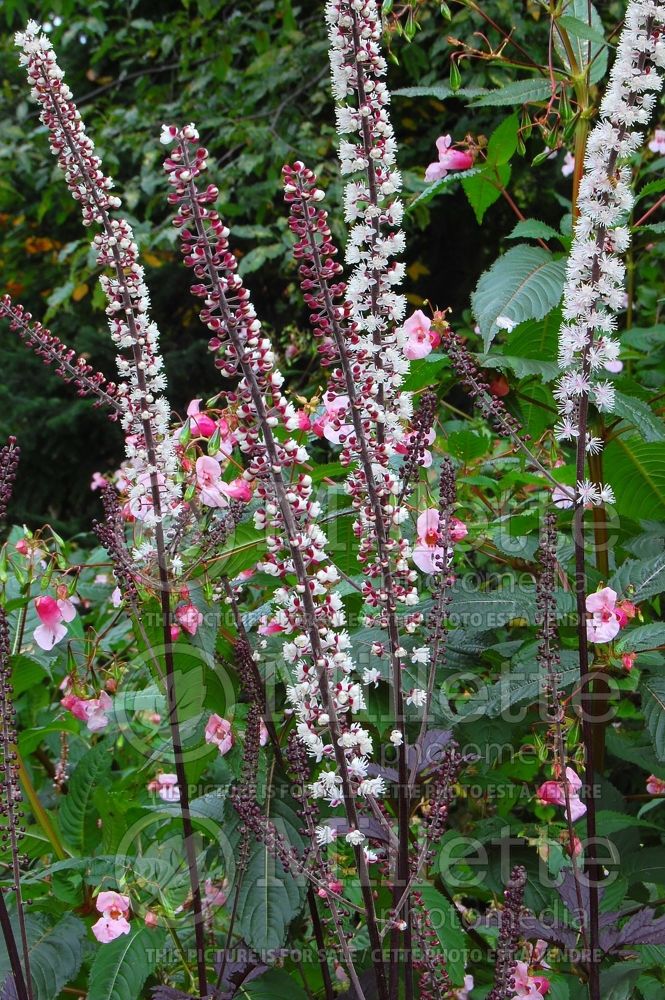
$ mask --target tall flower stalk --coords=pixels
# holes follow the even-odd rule
[[[616,311],[621,307],[626,272],[622,257],[631,241],[627,220],[633,205],[628,159],[640,146],[664,79],[657,69],[665,69],[665,45],[661,36],[665,18],[663,5],[652,0],[630,0],[606,94],[601,105],[599,121],[589,135],[579,187],[573,245],[568,262],[558,360],[563,371],[555,391],[560,417],[555,431],[560,440],[576,442],[576,506],[573,526],[575,550],[575,587],[582,700],[582,726],[586,754],[587,838],[586,868],[589,880],[589,991],[591,1000],[600,1000],[599,953],[599,882],[602,874],[597,858],[595,804],[592,793],[596,763],[594,756],[594,708],[590,690],[588,642],[586,632],[586,574],[584,544],[584,506],[614,502],[613,490],[609,484],[592,481],[586,474],[587,456],[599,456],[604,442],[589,433],[589,404],[602,413],[614,409],[614,388],[602,374],[618,358],[619,344],[614,336],[617,326]]]
[[[107,300],[106,312],[112,338],[119,351],[117,362],[121,380],[115,395],[121,407],[120,421],[126,436],[130,509],[147,530],[146,538],[135,555],[136,563],[154,558],[157,564],[162,621],[166,688],[172,743],[179,789],[185,848],[193,900],[199,988],[202,997],[207,994],[204,929],[199,880],[177,708],[171,628],[170,578],[166,547],[168,521],[178,510],[180,490],[176,477],[176,457],[170,427],[170,410],[164,391],[166,385],[157,327],[148,317],[149,296],[132,229],[126,220],[114,218],[110,213],[120,207],[120,199],[110,193],[114,182],[102,172],[101,162],[86,131],[47,35],[31,20],[25,31],[16,35],[16,44],[21,50],[20,61],[26,68],[32,97],[40,106],[40,120],[48,128],[50,145],[75,200],[80,203],[84,226],[99,225],[101,229],[92,240],[99,266],[108,269],[99,279]]]

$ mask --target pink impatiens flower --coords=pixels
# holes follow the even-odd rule
[[[408,337],[404,346],[404,354],[410,360],[420,359],[431,353],[432,349],[439,346],[441,339],[440,334],[432,328],[432,320],[421,310],[416,310],[405,322],[402,329]]]
[[[332,444],[341,444],[353,431],[353,423],[343,421],[348,419],[349,399],[347,395],[330,396],[326,395],[323,401],[325,409],[324,413],[312,423],[311,428],[318,437],[324,436]]]
[[[98,921],[92,926],[92,932],[100,943],[109,943],[117,938],[130,932],[130,925],[127,918],[129,914],[130,902],[129,897],[113,891],[103,891],[96,898],[96,908],[102,915]]]
[[[449,135],[439,137],[436,141],[439,159],[428,166],[425,175],[425,180],[431,182],[439,180],[445,177],[449,171],[455,171],[466,170],[473,166],[473,156],[468,152],[452,148],[452,139]]]
[[[574,822],[586,813],[586,805],[579,799],[579,791],[582,786],[582,781],[572,768],[566,767],[566,778],[570,808],[571,818]],[[566,797],[563,782],[559,780],[549,780],[540,785],[536,793],[537,798],[543,805],[555,805],[566,808]]]
[[[435,508],[428,508],[417,519],[417,543],[413,551],[413,561],[418,568],[427,573],[441,572],[444,562],[444,549],[441,543],[440,520],[439,511]],[[468,533],[466,525],[458,519],[453,517],[450,524],[450,540],[454,543],[462,540]]]
[[[71,601],[67,599],[56,599],[48,594],[35,598],[35,609],[42,624],[33,631],[33,638],[39,647],[48,651],[68,633],[62,622],[70,622],[76,616],[76,611]]]
[[[665,795],[665,780],[662,779],[652,774],[648,777],[646,785],[646,791],[651,795],[656,795],[658,796]]]
[[[187,409],[187,415],[190,419],[189,422],[192,433],[197,436],[208,438],[215,432],[217,426],[212,418],[206,414],[200,412],[201,399],[199,398],[191,401]]]
[[[586,610],[592,617],[586,621],[588,642],[603,643],[611,641],[618,633],[622,626],[621,614],[617,612],[617,593],[608,586],[586,597]]]
[[[241,478],[235,479],[226,484],[221,478],[222,472],[221,464],[215,459],[209,456],[202,456],[197,459],[196,468],[197,484],[200,490],[199,496],[202,504],[213,507],[226,507],[230,498],[248,502],[251,498],[251,492],[248,482]]]
[[[154,779],[149,782],[147,786],[148,791],[156,792],[163,801],[171,803],[176,803],[180,801],[180,790],[178,786],[178,782],[177,775],[173,773],[161,773]]]
[[[215,745],[218,747],[220,755],[223,756],[231,749],[234,743],[234,739],[230,722],[216,714],[212,714],[207,723],[205,729],[205,739],[207,743]]]
[[[176,610],[175,617],[179,625],[187,632],[191,635],[195,635],[199,627],[203,622],[203,615],[195,605],[189,604],[179,606]]]
[[[652,151],[661,155],[665,155],[665,129],[661,128],[656,128],[653,137],[648,144],[648,148]]]
[[[107,692],[103,691],[97,699],[82,699],[71,693],[66,694],[61,701],[61,705],[81,721],[85,722],[90,732],[98,732],[107,727],[109,720],[107,714],[112,707],[112,700]]]
[[[514,998],[526,998],[526,1000],[538,1000],[549,991],[550,985],[548,980],[542,976],[530,976],[527,963],[522,961],[518,961],[515,966],[513,977]]]
[[[561,168],[561,172],[564,177],[567,177],[573,174],[575,169],[575,156],[569,151],[567,151],[564,158]]]

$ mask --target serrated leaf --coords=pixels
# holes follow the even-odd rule
[[[73,771],[68,786],[68,793],[63,798],[59,813],[60,826],[65,842],[84,855],[86,842],[90,838],[93,808],[93,798],[95,790],[103,780],[110,769],[112,760],[110,749],[105,744],[100,744],[84,754]]]
[[[482,107],[506,106],[536,102],[548,99],[551,93],[551,85],[549,81],[541,78],[513,81],[505,84],[501,87],[472,99],[471,106],[475,108]]]
[[[87,931],[83,922],[70,912],[54,925],[50,925],[43,916],[27,913],[26,918],[26,928],[29,946],[32,981],[35,1000],[53,1000],[60,995],[64,987],[76,977],[82,964],[84,944]],[[0,981],[7,975],[9,964],[4,947],[4,943],[0,943]]]
[[[621,633],[615,645],[615,652],[620,653],[627,651],[636,652],[647,650],[652,650],[665,645],[665,623],[651,623],[635,628],[631,628]]]
[[[637,429],[646,442],[660,442],[665,441],[665,422],[651,410],[647,402],[616,390],[615,395],[615,403],[613,412],[627,420]]]
[[[517,149],[517,142],[520,122],[518,114],[513,114],[502,121],[490,136],[487,148],[487,164],[496,166],[507,164]]]
[[[642,601],[657,595],[665,591],[665,553],[661,552],[653,558],[638,560],[627,560],[614,574],[609,582],[609,586],[622,596],[627,597],[636,602]]]
[[[605,467],[611,474],[610,481],[616,495],[616,505],[620,514],[625,514],[636,520],[645,519],[665,519],[665,443],[647,443],[635,438],[617,437],[608,444],[604,452]]]
[[[524,219],[517,222],[507,239],[544,239],[561,238],[561,234],[545,223],[535,219]]]
[[[471,299],[472,308],[478,322],[486,352],[499,330],[495,320],[500,316],[508,318],[517,325],[529,319],[541,319],[557,306],[561,298],[565,274],[565,261],[553,258],[551,254],[539,247],[521,245],[511,249],[497,260],[491,268],[482,275]]]
[[[149,929],[144,926],[137,926],[127,935],[122,936],[107,944],[101,945],[92,963],[88,985],[87,1000],[137,1000],[141,995],[143,985],[155,967],[159,950],[165,937],[159,929]]]
[[[480,172],[480,168],[469,168],[471,169],[455,172],[451,172],[445,177],[439,180],[433,182],[420,193],[407,207],[406,212],[410,212],[416,205],[427,203],[438,194],[444,192],[456,181],[471,177]]]
[[[642,696],[642,707],[646,725],[651,735],[655,751],[659,761],[665,762],[665,678],[652,677],[642,682],[640,689]]]

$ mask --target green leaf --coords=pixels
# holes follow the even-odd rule
[[[633,520],[648,519],[665,519],[665,443],[647,443],[634,438],[617,437],[609,443],[604,452],[604,464],[611,476],[611,484],[614,489],[619,513],[629,515]]]
[[[453,96],[453,92],[447,84],[437,84],[423,87],[408,87],[396,89],[391,92],[393,97],[397,96],[411,98],[431,98],[443,101],[447,98]]]
[[[29,945],[32,980],[36,1000],[53,1000],[61,995],[63,988],[77,976],[82,962],[86,933],[85,923],[72,914],[66,914],[55,926],[50,926],[44,916],[28,913],[26,917],[26,928]],[[1,937],[0,940],[0,983],[3,981],[10,967]],[[18,940],[18,925],[16,931]]]
[[[665,762],[665,678],[652,677],[642,682],[640,689],[642,696],[642,706],[646,725],[651,735],[655,751],[659,761]]]
[[[659,622],[647,624],[636,628],[628,629],[621,633],[615,645],[615,652],[620,653],[627,651],[637,652],[647,650],[652,650],[665,645],[665,623]]]
[[[425,909],[438,936],[441,949],[446,958],[446,968],[454,986],[462,986],[464,980],[468,941],[462,927],[457,909],[444,895],[431,885],[416,885],[417,892],[423,899]]]
[[[477,168],[471,168],[468,170],[448,173],[446,177],[433,182],[412,201],[407,207],[406,211],[409,212],[418,204],[425,204],[432,200],[437,194],[445,192],[454,182],[461,180],[464,187],[464,180],[482,172]]]
[[[561,239],[560,234],[550,226],[536,219],[525,219],[517,222],[514,228],[507,238],[512,239],[543,239],[545,240],[554,238]]]
[[[466,172],[466,176],[462,181],[462,186],[469,202],[474,211],[477,220],[480,225],[486,212],[501,196],[500,186],[504,187],[509,183],[511,172],[510,164],[504,164],[497,167],[476,172],[476,176],[469,176],[470,172]]]
[[[596,821],[598,836],[607,837],[624,829],[644,827],[660,830],[663,828],[659,825],[635,816],[610,810],[600,810],[596,815]]]
[[[283,969],[271,969],[263,975],[242,986],[239,992],[239,999],[250,998],[250,1000],[307,1000],[307,995],[301,985]]]
[[[112,757],[110,747],[103,743],[85,753],[76,766],[69,782],[68,793],[63,798],[59,814],[60,825],[65,842],[81,853],[86,853],[86,847],[97,832],[94,821],[94,794],[97,787],[102,784],[111,767]]]
[[[127,935],[124,935],[109,943],[100,946],[91,966],[87,996],[87,1000],[134,1000],[141,996],[144,983],[155,967],[158,953],[163,941],[163,934],[157,929],[149,929],[144,926],[139,926]]]
[[[565,275],[565,260],[553,259],[551,254],[539,247],[521,245],[511,249],[497,260],[491,268],[482,275],[472,296],[471,303],[483,337],[486,352],[500,328],[496,324],[497,316],[507,317],[516,324],[532,319],[542,319],[560,302]]]
[[[574,57],[579,69],[584,70],[589,64],[589,48],[590,50],[591,64],[589,78],[591,83],[597,83],[605,76],[608,64],[608,50],[604,37],[604,27],[601,19],[594,6],[590,5],[588,0],[570,0],[566,5],[566,14],[558,19],[559,24],[567,19],[569,23],[575,22],[572,27],[576,30],[569,32]],[[566,49],[557,31],[554,31],[555,48],[566,70],[573,71]],[[580,26],[584,25],[587,31],[593,31],[602,39],[602,43],[597,40],[589,45],[589,40],[580,36],[579,32],[585,29]],[[591,9],[591,17],[589,25],[589,5]],[[561,28],[568,33],[565,23]]]
[[[490,137],[487,149],[487,165],[507,165],[517,148],[517,142],[520,122],[518,114],[513,114],[504,120],[494,131]]]
[[[546,382],[554,381],[560,373],[560,367],[554,362],[549,362],[497,354],[492,354],[479,357],[479,363],[486,368],[495,368],[503,371],[510,370],[520,379],[536,375]]]
[[[645,441],[650,442],[665,441],[665,422],[651,410],[647,402],[617,391],[615,391],[615,399],[614,412],[627,420],[636,427]]]
[[[653,558],[641,560],[628,560],[615,572],[608,584],[623,597],[627,597],[636,602],[642,601],[657,595],[665,591],[665,553],[661,552]]]
[[[588,21],[583,21],[576,17],[568,15],[561,15],[557,20],[557,24],[565,29],[570,35],[579,38],[594,42],[599,46],[604,46],[606,42],[602,32],[589,25]]]
[[[480,107],[506,106],[536,102],[548,99],[551,93],[551,85],[549,81],[541,78],[535,78],[509,82],[496,89],[472,99],[471,106],[475,108]]]

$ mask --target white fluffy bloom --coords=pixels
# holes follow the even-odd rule
[[[595,374],[617,364],[619,344],[609,336],[616,328],[616,313],[625,308],[625,266],[620,257],[629,246],[630,234],[626,223],[634,201],[630,187],[631,171],[626,161],[643,143],[642,131],[649,120],[664,81],[658,70],[665,68],[665,46],[662,39],[665,16],[663,5],[655,0],[630,0],[607,90],[601,106],[599,120],[588,138],[578,200],[578,217],[567,267],[559,348],[559,363],[563,371],[555,391],[560,417],[554,432],[561,441],[579,438],[579,403],[587,396],[601,412],[614,409],[614,388],[608,381],[596,381]],[[607,485],[599,489],[586,481],[578,484],[578,500],[583,503],[599,504],[612,492]],[[602,440],[588,437],[585,445],[588,452],[595,455],[602,449]]]

